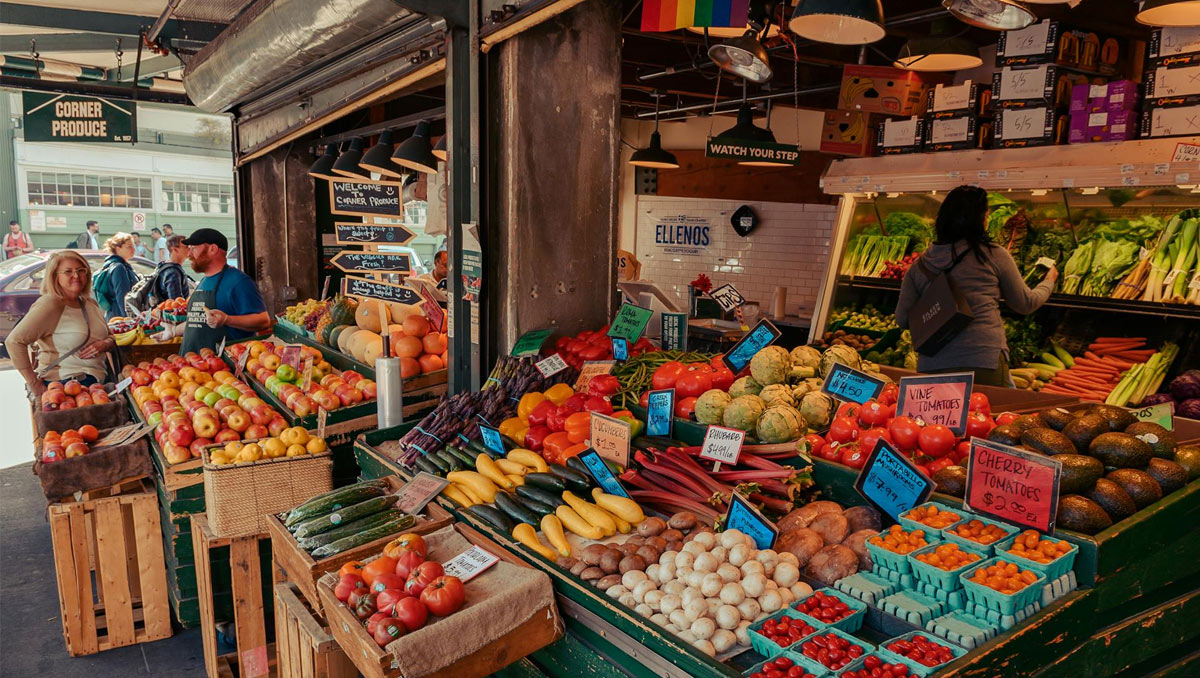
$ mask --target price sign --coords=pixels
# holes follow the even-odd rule
[[[226,344],[226,338],[222,336],[222,338],[216,349],[216,354],[218,357],[223,356]]]
[[[515,357],[520,357],[528,355],[534,355],[540,352],[542,345],[552,332],[552,329],[547,328],[528,332],[521,336],[514,346],[511,355]]]
[[[585,362],[575,383],[573,389],[576,392],[586,391],[592,378],[602,375],[610,374],[615,364],[614,361],[589,361]]]
[[[711,291],[708,295],[716,301],[725,312],[729,312],[745,304],[746,300],[743,295],[730,284],[726,284]]]
[[[480,422],[478,426],[484,446],[500,455],[504,455],[505,453],[503,438],[498,429]]]
[[[443,568],[446,575],[458,577],[464,583],[477,576],[500,561],[499,557],[494,555],[478,546],[473,546],[447,562],[443,563]]]
[[[569,367],[560,354],[556,353],[534,364],[543,377],[549,377]]]
[[[771,549],[779,534],[778,528],[762,514],[739,493],[733,492],[725,522],[726,529],[736,529],[751,537],[758,549]]]
[[[446,321],[446,312],[431,291],[428,290],[426,286],[420,284],[418,292],[423,301],[420,303],[420,307],[434,328],[449,327]]]
[[[132,381],[132,377],[127,377],[123,379],[116,384],[113,392],[108,395],[111,397],[113,397],[125,390],[131,385]]]
[[[628,350],[629,342],[620,337],[611,337],[612,347],[612,351],[614,360],[621,362],[628,360]]]
[[[630,428],[627,423],[615,418],[592,412],[590,420],[590,446],[604,459],[614,462],[623,467],[627,467],[629,463],[630,451]]]
[[[599,486],[607,493],[628,498],[628,494],[612,471],[594,449],[588,449],[577,456],[584,464]]]
[[[235,370],[237,378],[241,378],[250,355],[250,351],[245,349],[237,361]]]
[[[1031,109],[1007,109],[1002,112],[1000,130],[1002,139],[1016,139],[1039,138],[1044,136],[1048,130],[1048,123],[1047,108],[1033,108]]]
[[[283,347],[281,358],[281,363],[288,365],[297,370],[301,369],[302,346],[299,344],[288,344]]]
[[[1196,162],[1200,162],[1200,145],[1189,143],[1178,143],[1174,151],[1172,161],[1176,163]]]
[[[999,99],[1008,100],[1043,99],[1046,95],[1047,66],[1042,66],[1037,68],[1017,69],[1007,67],[1002,70],[1000,77]]]
[[[897,408],[897,416],[906,416],[927,424],[938,424],[948,427],[959,437],[964,436],[966,429],[969,399],[972,391],[974,374],[967,372],[929,376],[907,377],[900,378]]]
[[[630,342],[636,342],[641,336],[646,326],[653,314],[652,310],[626,303],[619,309],[610,326],[607,335],[611,337],[621,337]]]
[[[727,353],[721,358],[735,375],[747,366],[754,354],[773,343],[781,336],[781,332],[767,319],[762,319],[757,325],[744,335],[742,339]]]
[[[150,432],[153,428],[150,424],[132,423],[116,428],[90,445],[92,450],[120,445],[135,441]]]
[[[736,463],[740,455],[746,432],[740,430],[711,425],[707,429],[699,456],[714,461],[731,465]]]
[[[926,501],[934,489],[934,483],[927,477],[920,473],[913,463],[894,449],[886,440],[880,439],[866,461],[857,478],[854,487],[869,502],[894,519],[898,519],[899,515]]]
[[[1166,402],[1137,409],[1130,409],[1131,413],[1140,421],[1159,424],[1169,431],[1173,431],[1174,419],[1174,402]],[[1158,443],[1157,437],[1152,433],[1135,436],[1150,444]],[[1148,439],[1147,436],[1154,436],[1153,440]]]
[[[970,444],[968,474],[963,506],[969,510],[1011,523],[1036,529],[1047,533],[1052,532],[1057,511],[1060,489],[1061,463],[1048,457],[978,438],[972,438]]]
[[[397,494],[398,499],[395,505],[398,510],[410,515],[416,515],[448,485],[450,481],[425,472],[420,472],[410,481],[400,488]]]
[[[687,351],[687,313],[678,313],[664,312],[660,314],[661,329],[660,342],[663,350],[672,350]]]
[[[324,439],[325,437],[326,427],[328,415],[328,410],[319,406],[317,416],[317,437]]]
[[[313,358],[310,356],[305,358],[303,368],[302,389],[304,392],[308,392],[312,382],[313,364]]]
[[[862,404],[876,397],[885,385],[884,381],[848,367],[840,363],[835,363],[822,385],[821,391],[838,400]]]
[[[647,413],[646,436],[671,436],[675,395],[675,389],[651,390],[647,397]]]
[[[1043,54],[1048,48],[1050,21],[1042,21],[1024,29],[1001,32],[1003,47],[1001,55],[1010,57]]]

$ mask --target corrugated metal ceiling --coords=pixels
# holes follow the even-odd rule
[[[173,14],[174,17],[183,19],[209,21],[223,23],[229,23],[244,9],[255,0],[180,0]]]

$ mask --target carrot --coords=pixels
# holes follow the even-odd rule
[[[1093,344],[1125,343],[1132,342],[1146,342],[1146,337],[1098,337],[1093,340]]]
[[[1124,351],[1111,354],[1117,358],[1129,360],[1137,360],[1138,362],[1142,362],[1150,358],[1155,352],[1154,350],[1149,349],[1142,351]]]
[[[1101,360],[1101,357],[1095,353],[1089,350],[1084,353],[1084,357],[1088,359],[1095,360]]]
[[[1086,368],[1090,368],[1096,371],[1100,371],[1116,373],[1119,370],[1114,366],[1110,365],[1099,360],[1094,360],[1086,358],[1079,358],[1075,360],[1075,365]]]
[[[1093,350],[1096,354],[1102,356],[1108,354],[1129,350],[1137,350],[1145,344],[1141,343],[1131,343],[1127,344],[1090,345],[1089,348]]]
[[[1111,382],[1094,378],[1063,376],[1057,375],[1051,383],[1067,385],[1074,385],[1086,388],[1090,390],[1096,390],[1100,388],[1111,388]]]

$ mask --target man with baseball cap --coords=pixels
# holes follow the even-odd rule
[[[215,229],[201,228],[181,242],[188,250],[188,259],[193,270],[205,276],[188,299],[187,322],[166,329],[159,335],[160,341],[182,334],[181,354],[196,352],[205,347],[215,350],[222,339],[237,340],[267,331],[272,325],[265,303],[253,280],[240,270],[227,266],[226,255],[228,244],[226,237]]]

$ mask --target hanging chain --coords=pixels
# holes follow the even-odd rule
[[[123,53],[120,38],[116,38],[116,44],[115,53],[117,65],[117,79],[120,80],[123,78],[122,67],[122,59]]]
[[[40,79],[40,68],[41,70],[40,54],[37,50],[36,45],[36,39],[32,38],[30,40],[30,53],[34,63],[35,73]]]
[[[708,132],[708,138],[712,138],[713,127],[715,122],[715,117],[717,113],[717,105],[719,101],[720,84],[723,79],[719,71],[717,77],[717,83],[714,94],[713,105],[710,117],[710,124]]]
[[[795,143],[799,149],[800,136],[801,128],[799,116],[799,89],[798,84],[799,62],[798,51],[793,41],[792,46],[794,55],[793,72],[793,98],[794,104],[793,115],[795,123],[796,132]]]

